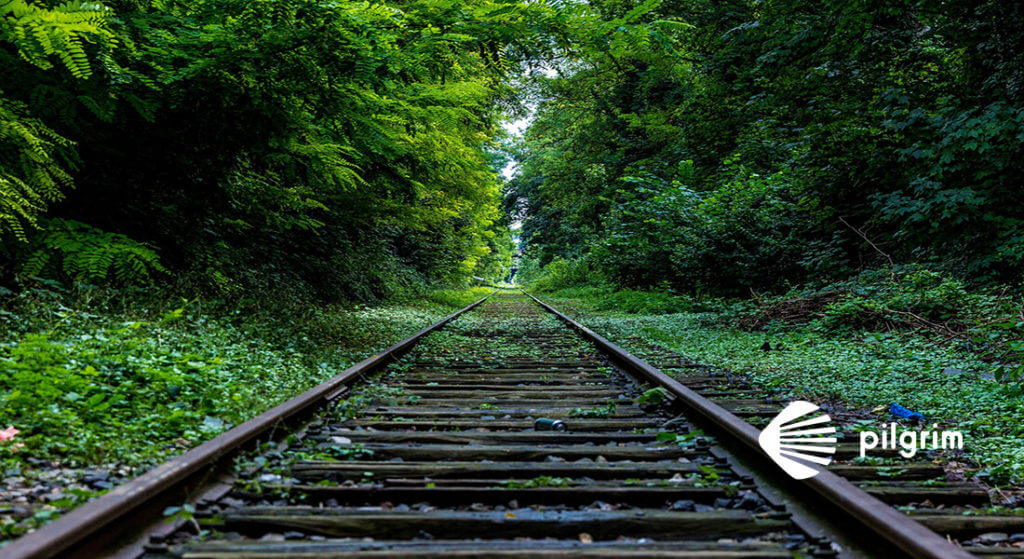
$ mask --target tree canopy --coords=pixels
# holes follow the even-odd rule
[[[635,287],[666,285],[733,295],[810,281],[835,281],[865,267],[929,263],[978,283],[1017,282],[1024,268],[1021,179],[1024,163],[1023,33],[1016,24],[1022,7],[1000,2],[829,2],[782,0],[769,2],[688,0],[653,3],[635,19],[661,47],[619,52],[611,45],[576,49],[577,59],[558,65],[558,75],[540,83],[543,98],[536,121],[517,148],[521,171],[506,196],[506,207],[520,214],[534,268],[558,261],[599,271],[616,285]],[[590,2],[605,22],[638,12],[630,2]],[[678,22],[667,29],[659,21]]]
[[[202,0],[77,2],[53,3],[16,0],[0,3],[0,63],[5,75],[0,91],[0,218],[8,279],[47,276],[63,279],[136,281],[166,268],[219,292],[292,285],[328,296],[356,298],[384,294],[412,283],[494,273],[512,249],[498,209],[498,121],[516,95],[502,80],[509,71],[546,48],[540,32],[557,28],[556,13],[544,6],[515,2],[347,2]],[[115,241],[124,250],[93,250]]]
[[[5,284],[49,277],[68,281],[133,283],[163,277],[228,295],[273,289],[332,299],[376,297],[426,282],[502,276],[512,249],[509,223],[522,220],[528,271],[557,261],[595,271],[617,286],[664,286],[730,294],[843,278],[865,267],[925,261],[979,283],[1014,281],[1024,269],[1021,191],[1024,112],[1020,7],[992,1],[809,2],[800,0],[524,2],[510,0],[357,2],[199,0],[72,2],[0,1],[0,226]],[[524,139],[502,145],[501,121],[540,100]],[[520,171],[504,189],[497,173],[511,154]]]

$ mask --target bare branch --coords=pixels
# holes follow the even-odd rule
[[[891,256],[883,251],[864,233],[859,229],[850,224],[843,216],[839,216],[839,220],[845,225],[853,231],[865,241],[877,252],[881,255],[886,258],[891,268],[896,267]]]

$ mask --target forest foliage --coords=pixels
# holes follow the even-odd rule
[[[368,299],[430,282],[458,282],[471,275],[500,276],[511,251],[509,231],[499,212],[498,151],[499,118],[517,101],[503,77],[546,47],[542,32],[559,29],[558,12],[544,5],[498,1],[347,2],[202,0],[67,2],[0,0],[0,243],[6,262],[0,269],[7,286],[42,278],[112,284],[143,283],[155,277],[227,296],[274,291],[278,297],[316,296],[322,299]]]
[[[660,0],[629,2],[414,1],[385,3],[227,0],[66,2],[8,0],[0,3],[0,225],[5,286],[42,276],[67,281],[130,283],[158,279],[230,296],[274,290],[288,297],[369,299],[428,282],[457,282],[472,275],[502,278],[511,249],[508,223],[522,220],[527,273],[563,260],[579,276],[631,288],[665,287],[732,296],[848,279],[866,269],[922,265],[980,285],[1015,283],[1024,271],[1024,215],[1020,211],[1024,129],[1024,33],[1015,26],[1021,7],[999,2],[856,2]],[[525,138],[508,146],[520,168],[500,202],[501,119],[523,111],[531,96],[541,101]],[[522,87],[523,69],[550,67],[555,75],[532,74],[530,95]],[[71,230],[76,242],[57,244]]]
[[[804,0],[513,1],[505,0],[379,2],[194,0],[0,1],[0,292],[49,281],[120,286],[160,281],[179,291],[252,301],[371,300],[428,285],[505,278],[513,246],[510,224],[521,221],[525,254],[519,278],[543,289],[582,286],[663,291],[654,307],[673,309],[682,293],[690,304],[709,296],[752,296],[765,323],[778,313],[770,294],[797,293],[803,307],[847,327],[923,327],[958,338],[998,326],[1009,339],[1024,327],[1019,300],[1024,261],[1024,142],[1024,33],[1015,24],[1023,7],[992,1],[808,2]],[[502,143],[501,121],[535,106],[535,117],[524,137]],[[512,157],[519,172],[504,185],[497,172]]]
[[[886,269],[899,278],[923,267],[978,285],[1018,284],[1024,268],[1024,214],[1020,184],[1024,170],[1024,33],[1018,25],[1023,7],[1009,2],[931,2],[686,0],[657,2],[635,22],[655,29],[663,19],[678,22],[656,35],[666,47],[616,51],[613,46],[577,49],[553,64],[557,75],[536,80],[541,101],[535,121],[515,148],[521,170],[506,193],[505,206],[521,218],[528,252],[523,276],[561,288],[602,279],[615,287],[671,288],[682,292],[732,296],[842,281],[868,269]],[[634,4],[614,0],[590,2],[606,22],[635,12]]]

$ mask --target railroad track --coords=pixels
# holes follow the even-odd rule
[[[208,559],[342,557],[650,557],[665,558],[900,557],[971,557],[944,537],[969,540],[983,532],[1016,528],[1019,517],[961,515],[981,499],[974,489],[930,483],[944,473],[928,462],[902,464],[899,476],[889,467],[850,462],[857,450],[841,443],[833,470],[801,483],[787,479],[755,449],[758,430],[743,420],[762,422],[781,408],[729,379],[692,366],[665,352],[651,354],[658,364],[684,373],[679,383],[540,302],[504,292],[468,308],[345,372],[331,381],[228,432],[1,550],[0,557],[124,557]],[[1019,549],[998,544],[970,548],[983,556],[1013,556]],[[158,511],[185,501],[193,503],[165,523]],[[890,505],[919,504],[916,523]]]

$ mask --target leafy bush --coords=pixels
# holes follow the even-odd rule
[[[930,270],[912,268],[900,273],[889,274],[884,271],[870,271],[840,285],[846,288],[846,294],[837,301],[829,305],[818,323],[826,329],[855,328],[894,328],[912,326],[942,326],[948,329],[962,329],[973,318],[984,310],[984,297],[977,293],[969,293],[962,282]]]
[[[746,301],[715,298],[699,299],[691,295],[679,294],[666,287],[659,291],[647,290],[616,289],[609,286],[595,287],[589,286],[560,289],[548,293],[551,298],[562,300],[570,300],[574,303],[582,303],[589,309],[615,314],[648,314],[652,315],[691,312],[728,314],[732,316],[748,309],[749,305]]]
[[[12,41],[22,59],[42,69],[53,68],[53,58],[59,59],[68,72],[77,78],[88,78],[92,72],[83,43],[99,40],[105,43],[113,43],[113,35],[107,27],[108,8],[97,2],[70,1],[48,8],[23,0],[9,0],[0,5],[0,15],[4,16],[0,27],[4,40]]]
[[[1008,294],[1011,290],[991,288],[986,290],[972,289],[964,282],[945,274],[919,266],[904,266],[894,269],[868,270],[849,280],[835,283],[816,289],[797,289],[779,297],[760,299],[758,310],[740,319],[740,325],[751,328],[763,327],[774,319],[790,324],[807,324],[822,331],[837,332],[856,332],[864,330],[884,331],[919,329],[936,332],[946,336],[966,338],[997,323],[1003,323],[1020,312],[1020,302]]]
[[[12,238],[24,241],[26,225],[31,228],[48,204],[63,197],[62,189],[70,187],[72,180],[68,172],[72,141],[58,134],[32,112],[34,103],[9,97],[0,89],[0,242]],[[85,44],[92,43],[108,47],[116,42],[108,27],[108,9],[99,2],[70,1],[50,7],[23,0],[11,0],[0,3],[0,42],[6,46],[0,50],[0,65],[6,69],[3,87],[18,90],[20,85],[14,77],[16,66],[24,62],[43,70],[53,69],[55,59],[76,79],[81,80],[93,75]],[[54,77],[31,84],[33,97],[46,89],[53,90]],[[41,105],[51,105],[49,100]]]
[[[476,287],[468,289],[460,290],[446,289],[432,290],[425,293],[421,297],[428,301],[457,308],[466,306],[493,292],[494,288],[484,287]]]
[[[693,297],[684,295],[675,295],[669,292],[625,290],[618,290],[609,293],[597,299],[594,304],[598,310],[607,310],[639,314],[660,314],[675,313],[695,310],[698,306]]]
[[[166,272],[156,252],[148,246],[133,240],[122,234],[105,232],[76,221],[68,220],[46,220],[43,224],[44,230],[32,235],[19,271],[23,279],[41,276],[64,279],[73,282],[102,283],[107,282],[121,285],[147,283],[152,279],[153,274]]]
[[[532,285],[537,289],[548,290],[599,283],[605,277],[617,286],[628,288],[686,289],[692,292],[711,291],[720,294],[745,294],[750,286],[778,287],[783,279],[796,277],[809,271],[812,262],[804,257],[806,247],[801,235],[812,219],[810,212],[799,202],[793,186],[783,173],[762,177],[735,161],[729,161],[726,171],[732,178],[708,192],[696,192],[688,183],[693,177],[692,160],[680,163],[670,182],[648,173],[639,172],[621,177],[614,194],[600,197],[609,205],[602,234],[593,240],[590,252],[570,260],[556,256],[536,277]],[[602,278],[591,278],[592,270],[602,270]]]
[[[675,271],[684,283],[712,290],[720,294],[745,295],[751,285],[777,289],[785,278],[797,278],[807,273],[800,261],[806,247],[802,237],[812,220],[806,208],[802,207],[790,178],[781,172],[770,175],[761,175],[732,160],[725,160],[726,171],[732,178],[700,197],[687,213],[684,220],[676,225],[681,230],[674,239],[679,239],[671,248],[671,256]]]
[[[573,260],[568,260],[557,258],[543,268],[530,282],[530,287],[540,292],[548,292],[560,289],[590,285],[594,285],[600,282],[600,275],[596,273],[590,261],[584,258]]]
[[[26,226],[36,226],[38,216],[48,203],[62,198],[62,188],[71,184],[71,177],[59,163],[58,153],[70,146],[71,142],[51,130],[38,120],[27,116],[27,107],[21,103],[7,101],[0,90],[0,239],[7,237],[22,241],[26,240]]]

